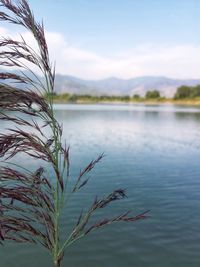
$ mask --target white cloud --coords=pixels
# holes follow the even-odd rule
[[[54,32],[47,32],[46,34],[50,52],[51,58],[56,61],[56,67],[57,73],[73,75],[79,77],[89,79],[99,79],[111,76],[114,76],[124,78],[129,78],[146,75],[152,75],[156,76],[159,75],[177,78],[200,78],[200,45],[187,44],[179,45],[147,44],[142,44],[127,51],[120,51],[117,55],[108,57],[84,49],[68,42],[62,34]],[[5,28],[0,28],[0,36],[11,36],[15,38],[19,38],[18,34],[11,32]],[[29,33],[26,32],[22,34],[30,44],[35,47],[33,39]]]

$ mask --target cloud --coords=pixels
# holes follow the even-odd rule
[[[51,57],[54,62],[55,59],[57,73],[71,75],[87,79],[100,79],[112,76],[123,78],[129,78],[146,75],[161,76],[166,76],[174,78],[200,78],[200,45],[188,44],[169,45],[165,44],[142,44],[131,49],[123,51],[119,51],[117,55],[107,56],[101,55],[96,53],[82,48],[69,42],[61,33],[53,32],[47,32],[46,35]],[[9,36],[19,39],[19,34],[12,32],[5,28],[0,28],[0,36]],[[35,48],[35,45],[32,37],[29,32],[24,32],[23,35],[28,42]]]

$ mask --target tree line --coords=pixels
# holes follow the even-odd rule
[[[54,93],[53,97],[55,102],[70,102],[74,103],[81,102],[124,102],[139,101],[147,99],[163,99],[163,97],[161,97],[159,91],[155,90],[151,91],[148,91],[144,97],[139,96],[141,95],[135,94],[132,96],[126,95],[122,96],[110,95],[105,95],[97,96],[86,94],[81,95],[77,94],[68,94],[70,93],[58,94]]]
[[[102,95],[98,96],[86,94],[81,95],[77,94],[63,93],[65,94],[57,94],[55,92],[53,97],[55,101],[60,102],[70,102],[74,103],[79,102],[118,102],[128,102],[135,101],[156,100],[165,100],[166,98],[160,94],[161,93],[157,90],[148,90],[144,96],[140,96],[139,94],[135,94],[131,96],[127,95],[122,96],[110,95]],[[173,98],[174,100],[185,99],[192,99],[200,97],[200,85],[194,86],[187,86],[183,85],[183,86],[178,87],[175,93]]]
[[[187,98],[191,99],[200,97],[200,85],[192,86],[187,86],[183,85],[183,86],[178,87],[175,94],[174,98],[177,99],[187,99]]]

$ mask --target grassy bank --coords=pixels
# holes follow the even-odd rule
[[[101,96],[81,95],[59,94],[61,95],[54,95],[54,103],[73,103],[82,104],[107,103],[115,104],[122,103],[135,103],[156,104],[166,104],[168,103],[180,105],[193,105],[200,106],[200,97],[196,98],[175,99],[171,98],[166,98],[162,97],[153,99],[153,98],[138,97],[120,96]]]

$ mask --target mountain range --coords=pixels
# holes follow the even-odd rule
[[[89,80],[78,78],[74,76],[66,75],[56,74],[55,83],[55,94],[62,94],[67,93],[71,94],[84,95],[86,94],[91,95],[97,95],[95,96],[105,95],[112,96],[110,95],[122,96],[127,95],[132,96],[135,94],[142,96],[144,96],[148,90],[158,90],[162,96],[169,97],[173,97],[175,93],[177,88],[183,85],[190,86],[194,86],[200,84],[200,79],[175,79],[159,76],[144,76],[128,79],[122,79],[114,77],[98,80]],[[23,84],[20,86],[25,89],[27,85]],[[12,72],[20,75],[22,73],[15,71]],[[35,81],[35,78],[29,74],[31,78]],[[43,79],[39,75],[38,78]]]
[[[99,95],[120,95],[118,96],[128,95],[133,96],[131,95],[138,94],[144,96],[147,91],[152,90],[158,90],[162,96],[169,97],[173,97],[176,91],[177,87],[182,85],[193,86],[200,84],[200,79],[173,79],[165,77],[157,76],[148,76],[138,77],[130,79],[122,79],[111,77],[106,79],[98,80],[86,80],[78,78],[73,76],[56,74],[55,91],[57,94],[66,93],[84,95],[82,94]]]

